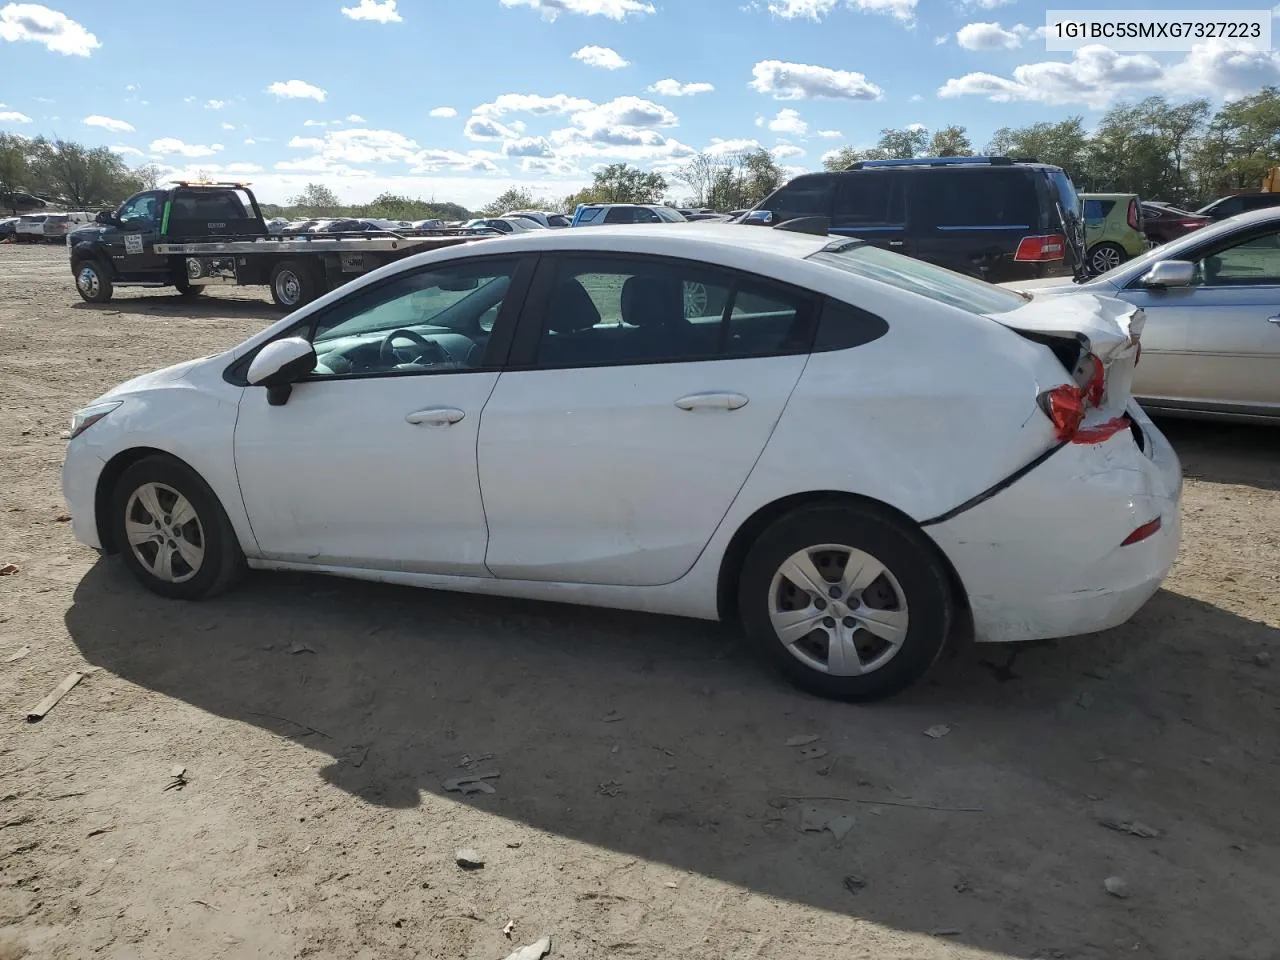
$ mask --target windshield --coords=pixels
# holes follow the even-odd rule
[[[980,315],[1010,312],[1024,306],[1028,298],[1023,295],[914,259],[857,241],[837,241],[806,259],[869,279],[881,282]]]

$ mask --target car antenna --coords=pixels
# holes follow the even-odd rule
[[[792,219],[780,223],[774,226],[775,230],[808,234],[818,236],[827,236],[830,232],[830,218],[825,216],[812,216]]]

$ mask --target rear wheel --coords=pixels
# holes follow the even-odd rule
[[[313,300],[320,295],[321,289],[320,281],[311,265],[298,260],[289,260],[277,264],[272,271],[269,280],[274,303],[285,310],[293,310]]]
[[[194,600],[215,595],[228,587],[244,569],[244,558],[235,532],[211,489],[195,471],[177,459],[161,455],[146,457],[126,469],[118,481],[111,499],[111,521],[114,540],[126,566],[146,588],[166,598]]]
[[[113,297],[113,285],[109,275],[100,262],[92,259],[79,261],[75,266],[74,271],[77,291],[86,302],[95,303],[105,303]]]
[[[204,292],[204,285],[192,285],[188,276],[182,273],[176,273],[174,280],[174,286],[180,296],[186,299],[194,299],[200,297]]]
[[[1109,242],[1104,242],[1096,245],[1090,250],[1089,259],[1091,271],[1095,274],[1101,274],[1117,267],[1127,259],[1127,255],[1123,248],[1116,244]]]
[[[804,507],[779,519],[764,532],[748,552],[739,583],[739,609],[749,639],[796,685],[820,696],[851,701],[875,700],[893,695],[918,680],[942,651],[952,623],[953,599],[947,575],[934,545],[918,530],[887,512],[868,505]]]

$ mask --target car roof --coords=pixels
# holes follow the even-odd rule
[[[1132,193],[1110,193],[1088,192],[1083,192],[1078,194],[1081,198],[1090,199],[1124,199],[1126,198],[1137,199],[1139,195]]]

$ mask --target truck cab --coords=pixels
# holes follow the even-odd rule
[[[71,232],[68,239],[73,270],[81,296],[94,302],[93,290],[103,291],[108,285],[176,286],[182,294],[194,290],[181,266],[181,259],[156,253],[155,244],[241,239],[246,241],[269,235],[256,199],[246,184],[179,181],[171,188],[142,191],[128,198],[117,210],[100,212],[94,223]]]

